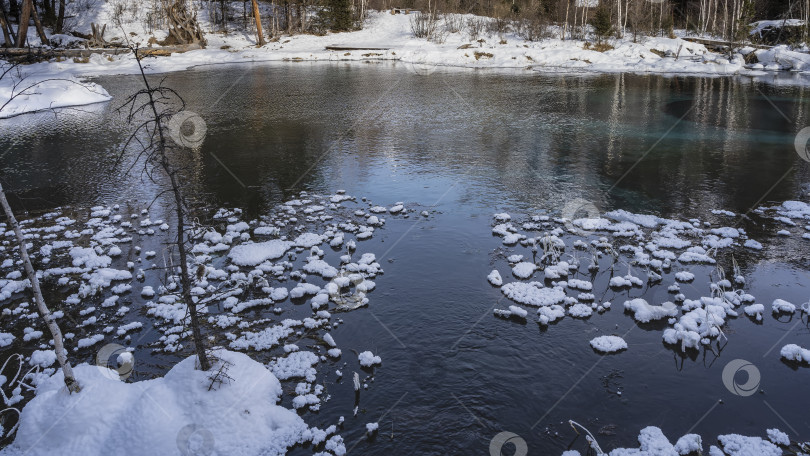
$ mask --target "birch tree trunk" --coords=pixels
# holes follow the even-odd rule
[[[55,351],[59,363],[64,373],[64,381],[67,388],[71,393],[78,393],[81,389],[79,384],[75,377],[71,366],[67,358],[63,343],[63,336],[59,327],[44,301],[39,283],[28,253],[23,235],[16,219],[7,200],[1,184],[0,185],[0,203],[15,234],[26,275],[30,282],[35,301],[40,315],[46,323],[53,338]]]

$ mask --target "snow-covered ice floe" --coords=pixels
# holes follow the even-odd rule
[[[655,426],[648,426],[641,430],[638,437],[639,448],[617,448],[603,454],[610,456],[682,456],[702,454],[707,454],[711,456],[783,456],[791,443],[787,434],[777,429],[769,429],[765,432],[768,438],[744,436],[737,434],[718,435],[715,445],[704,441],[699,434],[687,434],[679,438],[674,444],[666,437],[661,429]],[[578,450],[569,450],[562,453],[563,456],[583,456]]]
[[[383,270],[375,254],[367,251],[368,240],[384,231],[384,218],[370,215],[371,202],[338,192],[330,196],[303,192],[257,219],[244,221],[241,209],[219,209],[213,215],[214,227],[191,227],[190,269],[193,273],[191,295],[207,333],[219,337],[218,343],[229,350],[249,352],[252,357],[262,360],[262,375],[268,375],[264,390],[273,382],[296,382],[292,406],[300,413],[319,410],[329,398],[318,367],[331,372],[343,353],[330,332],[344,322],[332,314],[371,304],[370,297]],[[189,311],[180,291],[178,274],[156,266],[171,258],[169,252],[152,250],[161,244],[164,236],[174,236],[171,230],[152,230],[168,224],[143,209],[112,206],[60,209],[20,222],[34,263],[43,266],[41,281],[60,290],[48,297],[65,334],[65,345],[72,359],[89,359],[108,344],[135,343],[131,350],[118,356],[118,363],[131,363],[146,351],[189,354]],[[156,435],[158,445],[175,439],[179,431],[149,417],[154,411],[145,393],[159,398],[178,425],[206,426],[209,421],[198,419],[194,408],[189,416],[178,415],[181,404],[201,402],[193,383],[178,386],[177,381],[195,381],[187,359],[161,379],[131,384],[102,382],[95,367],[79,366],[80,381],[87,377],[87,403],[76,408],[81,423],[94,421],[87,431],[74,430],[66,419],[54,432],[75,435],[69,445],[84,438],[96,440],[80,450],[67,446],[64,454],[117,454],[120,443],[140,432]],[[29,382],[40,392],[23,410],[28,416],[18,435],[17,448],[33,445],[33,435],[44,430],[44,409],[60,410],[73,404],[73,398],[62,398],[56,390],[60,381],[55,373],[55,354],[45,335],[45,326],[30,303],[30,284],[23,277],[13,231],[0,221],[0,308],[7,323],[0,334],[0,348],[19,343],[29,354],[24,361],[36,370]],[[257,420],[268,418],[265,425],[252,425],[253,432],[262,433],[260,452],[247,447],[221,454],[282,454],[290,444],[312,441],[316,451],[338,456],[346,452],[337,430],[308,428],[293,412],[287,424],[285,410],[275,406],[277,395],[263,394],[274,408],[261,408],[261,402],[252,396],[258,408],[246,407]],[[241,369],[254,370],[246,356],[221,350],[221,358],[240,367],[228,374],[241,377]],[[121,425],[124,418],[145,420],[117,436],[105,426]],[[223,445],[234,445],[241,433],[221,424]],[[395,204],[390,220],[409,217],[414,205]],[[377,366],[382,360],[369,352],[357,360],[356,367]],[[159,445],[149,451],[136,445],[129,454],[174,454]],[[155,331],[159,338],[140,343],[137,332]],[[27,389],[14,397],[17,408],[32,398]],[[305,337],[321,342],[301,350],[294,342]],[[104,399],[107,408],[91,420],[94,410],[109,393],[116,396]],[[243,383],[252,383],[243,379],[231,391],[241,398]],[[237,401],[228,393],[211,405]],[[200,406],[199,414],[217,416],[216,410]],[[45,449],[62,438],[55,437],[42,445]],[[186,388],[173,399],[174,388]],[[32,454],[53,454],[37,448]],[[247,418],[234,419],[235,427]],[[212,428],[220,449],[218,432]]]
[[[489,283],[500,288],[503,295],[515,303],[537,308],[537,322],[545,326],[567,317],[584,319],[610,310],[610,301],[600,302],[595,297],[628,294],[643,287],[664,287],[670,298],[650,302],[641,296],[624,300],[623,309],[639,324],[664,323],[662,342],[682,351],[698,349],[726,336],[723,330],[728,321],[744,313],[756,321],[762,321],[767,308],[746,290],[746,277],[738,268],[734,255],[755,256],[765,248],[742,228],[722,225],[735,213],[721,210],[712,211],[720,220],[714,224],[696,219],[685,221],[615,210],[601,216],[571,220],[543,215],[533,215],[523,218],[505,213],[494,214],[491,233],[503,241],[503,256],[516,279],[505,284],[496,267],[486,278]],[[810,205],[797,201],[787,201],[775,207],[761,207],[752,212],[753,216],[776,221],[783,225],[804,226],[810,219]],[[774,318],[794,314],[804,307],[776,297],[769,306]],[[614,346],[624,348],[612,335],[590,341],[598,351],[613,352]],[[495,316],[525,318],[526,309],[511,305],[508,309],[494,309]],[[783,358],[802,362],[806,353],[795,346],[785,347]],[[780,227],[775,227],[770,237],[781,243]],[[699,276],[708,278],[708,284],[704,285]],[[810,303],[804,304],[809,314]]]
[[[609,335],[607,336],[600,336],[595,338],[590,341],[591,346],[598,351],[605,353],[614,353],[628,348],[627,343],[621,337]]]

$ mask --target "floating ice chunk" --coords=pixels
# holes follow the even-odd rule
[[[521,318],[526,318],[528,314],[528,312],[524,309],[518,306],[511,305],[510,307],[509,305],[509,310],[511,314],[517,316]]]
[[[35,350],[31,355],[29,362],[32,366],[38,366],[42,368],[46,368],[50,366],[55,362],[57,358],[56,354],[54,350]]]
[[[91,336],[87,338],[80,339],[77,343],[77,347],[81,349],[81,348],[85,348],[96,344],[104,340],[104,336],[101,334],[97,334]]]
[[[790,440],[789,436],[785,433],[778,429],[774,428],[772,429],[767,429],[767,433],[769,440],[775,444],[783,446],[790,446]]]
[[[14,334],[0,332],[0,348],[5,347],[11,344],[15,338]]]
[[[776,314],[781,313],[794,313],[796,309],[795,305],[787,301],[780,299],[775,299],[772,304],[772,313]]]
[[[576,279],[571,279],[567,282],[569,287],[575,289],[586,291],[592,291],[593,287],[592,283],[588,281]]]
[[[278,358],[270,362],[268,366],[273,374],[280,380],[285,380],[293,378],[304,378],[309,382],[314,382],[316,379],[316,370],[312,367],[319,362],[318,356],[314,353],[307,351],[296,351],[290,353],[285,357]]]
[[[665,220],[652,215],[638,214],[631,213],[625,210],[615,210],[605,214],[605,217],[619,221],[627,221],[649,228],[653,228],[665,222]]]
[[[681,344],[681,350],[684,351],[688,348],[698,348],[701,340],[700,334],[695,331],[684,329],[667,328],[664,332],[663,337],[662,337],[665,343],[674,345]]]
[[[557,280],[563,277],[568,277],[570,270],[570,264],[564,261],[562,261],[554,265],[547,266],[544,270],[544,275],[547,280]]]
[[[72,258],[72,264],[76,267],[84,267],[92,269],[105,268],[111,264],[112,260],[109,256],[98,254],[95,249],[91,248],[74,247],[70,249],[69,253]]]
[[[553,305],[549,306],[545,306],[540,308],[537,312],[539,316],[538,318],[538,322],[543,325],[548,325],[548,324],[564,317],[565,315],[565,309],[560,305]]]
[[[358,354],[358,360],[360,365],[366,367],[370,367],[376,364],[381,364],[381,357],[373,355],[373,353],[369,351],[365,351]]]
[[[668,302],[663,303],[661,306],[652,306],[645,300],[641,298],[636,298],[636,299],[625,301],[624,308],[634,313],[634,317],[638,322],[647,323],[654,320],[659,320],[664,318],[677,316],[679,311],[677,307],[674,303]]]
[[[592,307],[586,304],[581,303],[577,303],[572,306],[568,309],[569,314],[574,317],[581,318],[586,318],[591,316],[593,312]]]
[[[608,335],[604,336],[600,336],[595,338],[590,341],[590,345],[597,350],[604,353],[614,353],[628,348],[626,341],[620,337],[612,335]]]
[[[367,423],[366,426],[367,432],[368,434],[372,434],[376,432],[378,430],[379,426],[380,425],[376,422],[372,422],[374,423]]]
[[[762,321],[762,316],[766,307],[762,304],[753,304],[745,307],[744,310],[745,314],[749,316],[754,317],[758,321]]]
[[[690,248],[679,256],[678,261],[682,263],[698,263],[715,264],[716,260],[707,255],[706,250],[701,247],[696,246]]]
[[[279,345],[280,341],[285,338],[290,336],[294,331],[294,327],[302,325],[302,321],[287,319],[281,322],[281,324],[269,327],[257,332],[246,332],[240,337],[234,340],[230,344],[230,348],[246,350],[248,349],[259,350],[265,350]]]
[[[241,244],[232,248],[228,255],[232,262],[239,266],[256,266],[266,261],[278,259],[282,257],[289,249],[293,247],[293,243],[287,241],[275,240],[258,243]]]
[[[504,283],[500,274],[497,270],[494,270],[487,276],[488,282],[495,286],[500,286]]]
[[[527,317],[528,313],[525,309],[521,308],[522,307],[511,305],[508,310],[494,309],[494,314],[501,317],[508,318],[514,316],[523,319]]]
[[[512,267],[512,273],[517,277],[521,279],[527,279],[531,277],[538,267],[534,263],[528,262],[521,262]]]
[[[731,456],[746,456],[750,455],[765,456],[780,456],[783,454],[782,450],[772,443],[764,440],[759,437],[749,437],[736,434],[720,435],[717,440],[723,445],[723,454],[727,454]]]
[[[675,279],[681,282],[689,282],[694,280],[696,276],[692,273],[687,271],[680,271],[675,274]]]
[[[719,228],[715,228],[710,230],[711,233],[722,237],[735,239],[740,236],[740,232],[738,229],[730,227],[723,227]]]
[[[789,344],[782,347],[780,353],[781,357],[789,361],[802,362],[806,363],[810,363],[810,350],[802,348],[798,345],[794,344]]]
[[[306,295],[314,295],[318,294],[322,289],[316,285],[308,283],[300,283],[289,292],[289,297],[293,299],[297,299],[301,298]]]
[[[629,274],[623,277],[617,276],[610,279],[609,284],[610,287],[619,288],[629,288],[635,286],[643,286],[643,281],[639,278]]]
[[[493,216],[494,220],[500,223],[502,223],[507,222],[511,220],[511,216],[507,213],[498,213]]]
[[[151,286],[144,286],[141,292],[141,296],[148,298],[154,297],[155,296],[155,292]]]
[[[254,231],[255,236],[256,235],[271,236],[276,235],[276,236],[280,233],[280,229],[278,227],[266,226],[260,226],[262,227],[257,227]]]
[[[702,440],[699,434],[688,434],[679,438],[674,446],[674,450],[680,455],[699,454],[702,450]]]
[[[311,257],[312,259],[308,263],[304,265],[303,270],[307,272],[307,273],[316,274],[328,279],[334,278],[338,273],[337,269],[326,262],[317,258]]]
[[[516,302],[537,307],[548,306],[561,303],[565,298],[565,292],[560,288],[547,288],[538,282],[525,283],[521,282],[514,282],[502,286],[501,291],[509,298]]]

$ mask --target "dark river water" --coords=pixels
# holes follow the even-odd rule
[[[700,433],[708,444],[719,434],[763,435],[767,428],[778,427],[795,440],[810,440],[810,369],[787,365],[778,358],[779,347],[790,342],[810,348],[810,331],[798,312],[791,318],[770,316],[770,303],[777,297],[799,304],[810,298],[810,240],[771,238],[772,228],[745,221],[744,228],[769,244],[761,253],[738,259],[748,279],[748,291],[767,307],[762,324],[743,317],[728,321],[720,348],[685,354],[661,343],[662,325],[638,325],[620,309],[627,292],[611,293],[614,310],[585,320],[567,318],[545,330],[531,316],[526,323],[494,318],[491,310],[503,295],[485,280],[499,258],[521,248],[507,248],[491,232],[492,214],[505,211],[517,216],[544,210],[557,213],[574,197],[592,201],[600,211],[619,209],[681,219],[719,220],[710,210],[723,209],[743,214],[760,205],[788,200],[809,200],[810,165],[799,158],[793,145],[796,133],[810,123],[810,88],[743,79],[617,75],[554,75],[525,72],[440,71],[426,77],[394,64],[296,64],[213,66],[161,76],[206,123],[207,136],[198,154],[193,196],[213,207],[238,207],[254,218],[301,191],[332,192],[339,190],[389,206],[398,201],[436,211],[428,220],[393,220],[363,248],[376,253],[386,273],[377,279],[370,306],[341,316],[347,322],[332,333],[345,346],[371,350],[383,357],[372,387],[362,393],[360,418],[351,420],[354,397],[348,380],[338,385],[319,413],[304,417],[310,424],[327,425],[346,415],[344,435],[351,454],[489,454],[490,439],[504,430],[524,438],[531,454],[558,454],[570,447],[584,452],[586,443],[566,425],[570,418],[594,431],[603,449],[636,445],[639,429],[655,424],[673,441],[687,432]],[[115,98],[109,103],[0,121],[3,180],[18,210],[40,211],[63,205],[82,206],[151,200],[158,192],[136,172],[124,177],[111,166],[129,128],[116,109],[140,82],[134,75],[96,78]],[[720,376],[728,360],[749,359],[762,372],[761,393],[748,397],[732,395]],[[594,336],[625,333],[630,350],[603,358],[587,344]],[[152,355],[144,348],[141,376],[160,375],[181,356]],[[366,440],[364,422],[380,421],[379,435]],[[660,298],[646,289],[631,292],[632,297]],[[319,366],[327,375],[343,364]]]

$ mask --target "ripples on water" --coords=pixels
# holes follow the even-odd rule
[[[789,430],[760,398],[731,397],[719,378],[724,364],[733,358],[752,358],[762,372],[766,401],[806,440],[809,436],[807,395],[799,393],[810,380],[808,369],[791,370],[774,356],[760,355],[780,339],[808,346],[806,325],[767,317],[761,326],[739,317],[726,328],[730,341],[718,358],[705,354],[684,356],[662,346],[659,327],[634,332],[628,352],[605,359],[583,376],[599,358],[586,342],[595,335],[627,330],[633,321],[619,309],[585,321],[566,319],[549,330],[494,318],[490,310],[501,294],[485,283],[502,243],[489,232],[494,212],[560,211],[566,202],[577,197],[591,201],[602,211],[620,208],[672,218],[718,220],[709,211],[720,208],[743,214],[759,203],[807,198],[808,167],[793,150],[794,133],[810,122],[805,87],[764,84],[739,78],[699,78],[620,75],[561,75],[455,71],[422,78],[393,65],[277,64],[211,67],[168,75],[166,80],[207,123],[208,136],[195,161],[195,197],[214,206],[242,207],[254,218],[302,189],[325,192],[341,189],[388,204],[399,201],[435,206],[436,216],[412,229],[408,223],[390,225],[370,250],[380,254],[401,238],[382,261],[386,274],[378,282],[372,308],[348,314],[340,340],[352,346],[374,347],[384,360],[372,388],[363,394],[362,423],[374,421],[396,404],[381,422],[379,435],[371,442],[364,441],[362,425],[345,429],[344,436],[359,454],[480,454],[502,429],[522,435],[533,454],[559,454],[575,436],[565,422],[572,418],[594,429],[610,429],[598,437],[603,448],[634,445],[640,427],[657,424],[673,440],[690,430],[709,438],[729,431],[761,436],[769,426]],[[0,150],[9,149],[2,161],[15,164],[3,177],[18,208],[36,211],[57,206],[152,200],[158,189],[135,172],[124,178],[110,167],[129,127],[115,110],[137,86],[138,78],[117,76],[96,79],[116,98],[110,103],[63,111],[22,116],[0,122]],[[753,294],[765,304],[777,297],[803,303],[808,297],[808,244],[795,235],[743,263]],[[312,422],[334,423],[339,415],[350,416],[354,397],[336,395]],[[748,224],[746,228],[757,240],[774,229]],[[719,398],[725,401],[700,420]],[[618,381],[624,394],[614,394]]]

